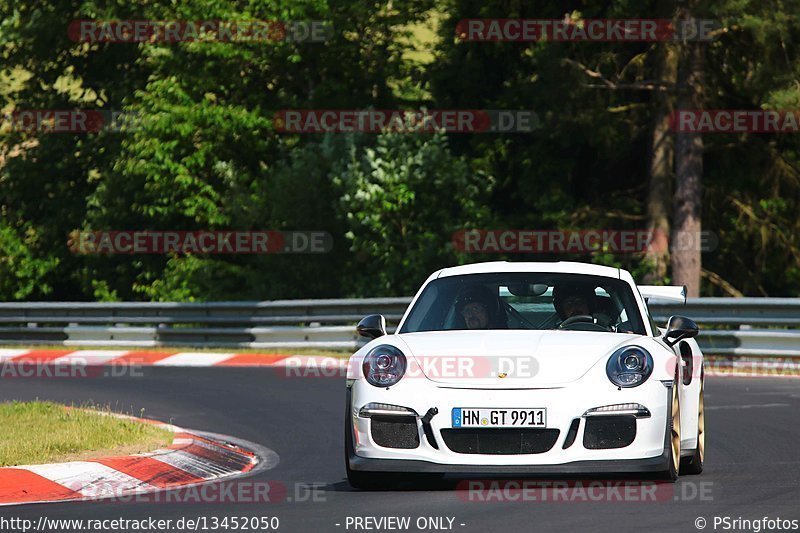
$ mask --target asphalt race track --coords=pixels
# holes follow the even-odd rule
[[[172,422],[183,427],[231,435],[263,445],[279,454],[279,464],[246,480],[279,482],[286,486],[288,499],[279,503],[232,503],[98,502],[33,505],[0,508],[0,516],[35,519],[42,515],[52,518],[173,518],[207,516],[278,516],[281,531],[376,531],[347,525],[347,516],[411,516],[411,531],[418,531],[414,522],[421,517],[448,517],[453,519],[452,531],[474,532],[499,531],[697,531],[695,523],[699,516],[707,519],[707,531],[714,531],[714,516],[758,520],[764,517],[800,520],[800,380],[708,377],[706,382],[707,458],[705,472],[699,476],[685,476],[670,490],[675,496],[654,502],[520,501],[465,502],[465,490],[455,490],[459,480],[446,480],[431,490],[402,490],[382,492],[352,491],[345,479],[342,438],[344,389],[343,378],[287,378],[279,368],[149,368],[141,369],[139,376],[75,379],[0,379],[0,401],[46,399],[69,403],[96,401],[137,413],[144,407],[146,416]],[[318,486],[310,495],[308,484]]]

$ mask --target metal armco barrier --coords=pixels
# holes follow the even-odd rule
[[[698,341],[704,353],[745,357],[752,356],[800,357],[800,330],[739,330],[727,331],[711,330],[701,331]]]
[[[23,303],[0,303],[0,344],[51,344],[69,346],[109,346],[132,347],[177,346],[245,348],[309,348],[354,350],[366,341],[356,335],[353,325],[364,315],[375,313],[384,314],[391,327],[397,324],[411,298],[387,298],[272,301],[268,302],[150,303],[29,302]],[[698,298],[689,300],[686,305],[652,302],[648,305],[657,322],[663,325],[672,314],[686,315],[697,321],[702,329],[698,341],[706,353],[736,357],[800,356],[800,298]]]
[[[766,327],[777,326],[800,326],[800,298],[749,298],[697,298],[689,299],[686,305],[674,304],[660,304],[654,301],[649,306],[654,317],[660,322],[665,321],[671,314],[680,314],[690,317],[699,324],[712,325],[737,326],[746,325]]]

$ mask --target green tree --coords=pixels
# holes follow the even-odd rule
[[[36,257],[32,250],[36,248],[38,237],[35,229],[29,224],[25,224],[19,229],[10,226],[0,219],[0,300],[18,300],[42,298],[52,292],[52,287],[47,284],[46,276],[58,266],[58,260],[54,258],[43,259]]]
[[[380,135],[375,146],[351,150],[349,165],[335,179],[343,191],[340,202],[349,228],[347,236],[354,259],[350,266],[359,276],[352,283],[351,292],[360,295],[405,295],[413,293],[432,270],[454,264],[464,259],[452,245],[453,232],[481,226],[486,221],[488,213],[483,204],[483,199],[493,186],[493,179],[482,170],[472,167],[468,161],[451,153],[443,133],[429,136],[406,133],[386,133]]]

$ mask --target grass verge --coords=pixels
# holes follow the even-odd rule
[[[61,462],[113,455],[125,455],[150,451],[169,445],[173,439],[173,434],[167,430],[133,420],[107,416],[112,413],[110,408],[87,405],[77,408],[44,401],[23,402],[13,401],[0,404],[0,466]]]

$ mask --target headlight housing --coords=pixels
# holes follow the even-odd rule
[[[394,346],[390,345],[379,345],[368,352],[363,362],[362,369],[367,382],[376,387],[388,387],[397,383],[403,376],[406,370],[407,363],[406,358],[402,352]]]
[[[628,346],[619,349],[612,354],[608,361],[606,370],[608,377],[613,384],[619,387],[626,388],[635,387],[646,381],[653,371],[653,360],[651,354],[643,348],[638,346]]]

